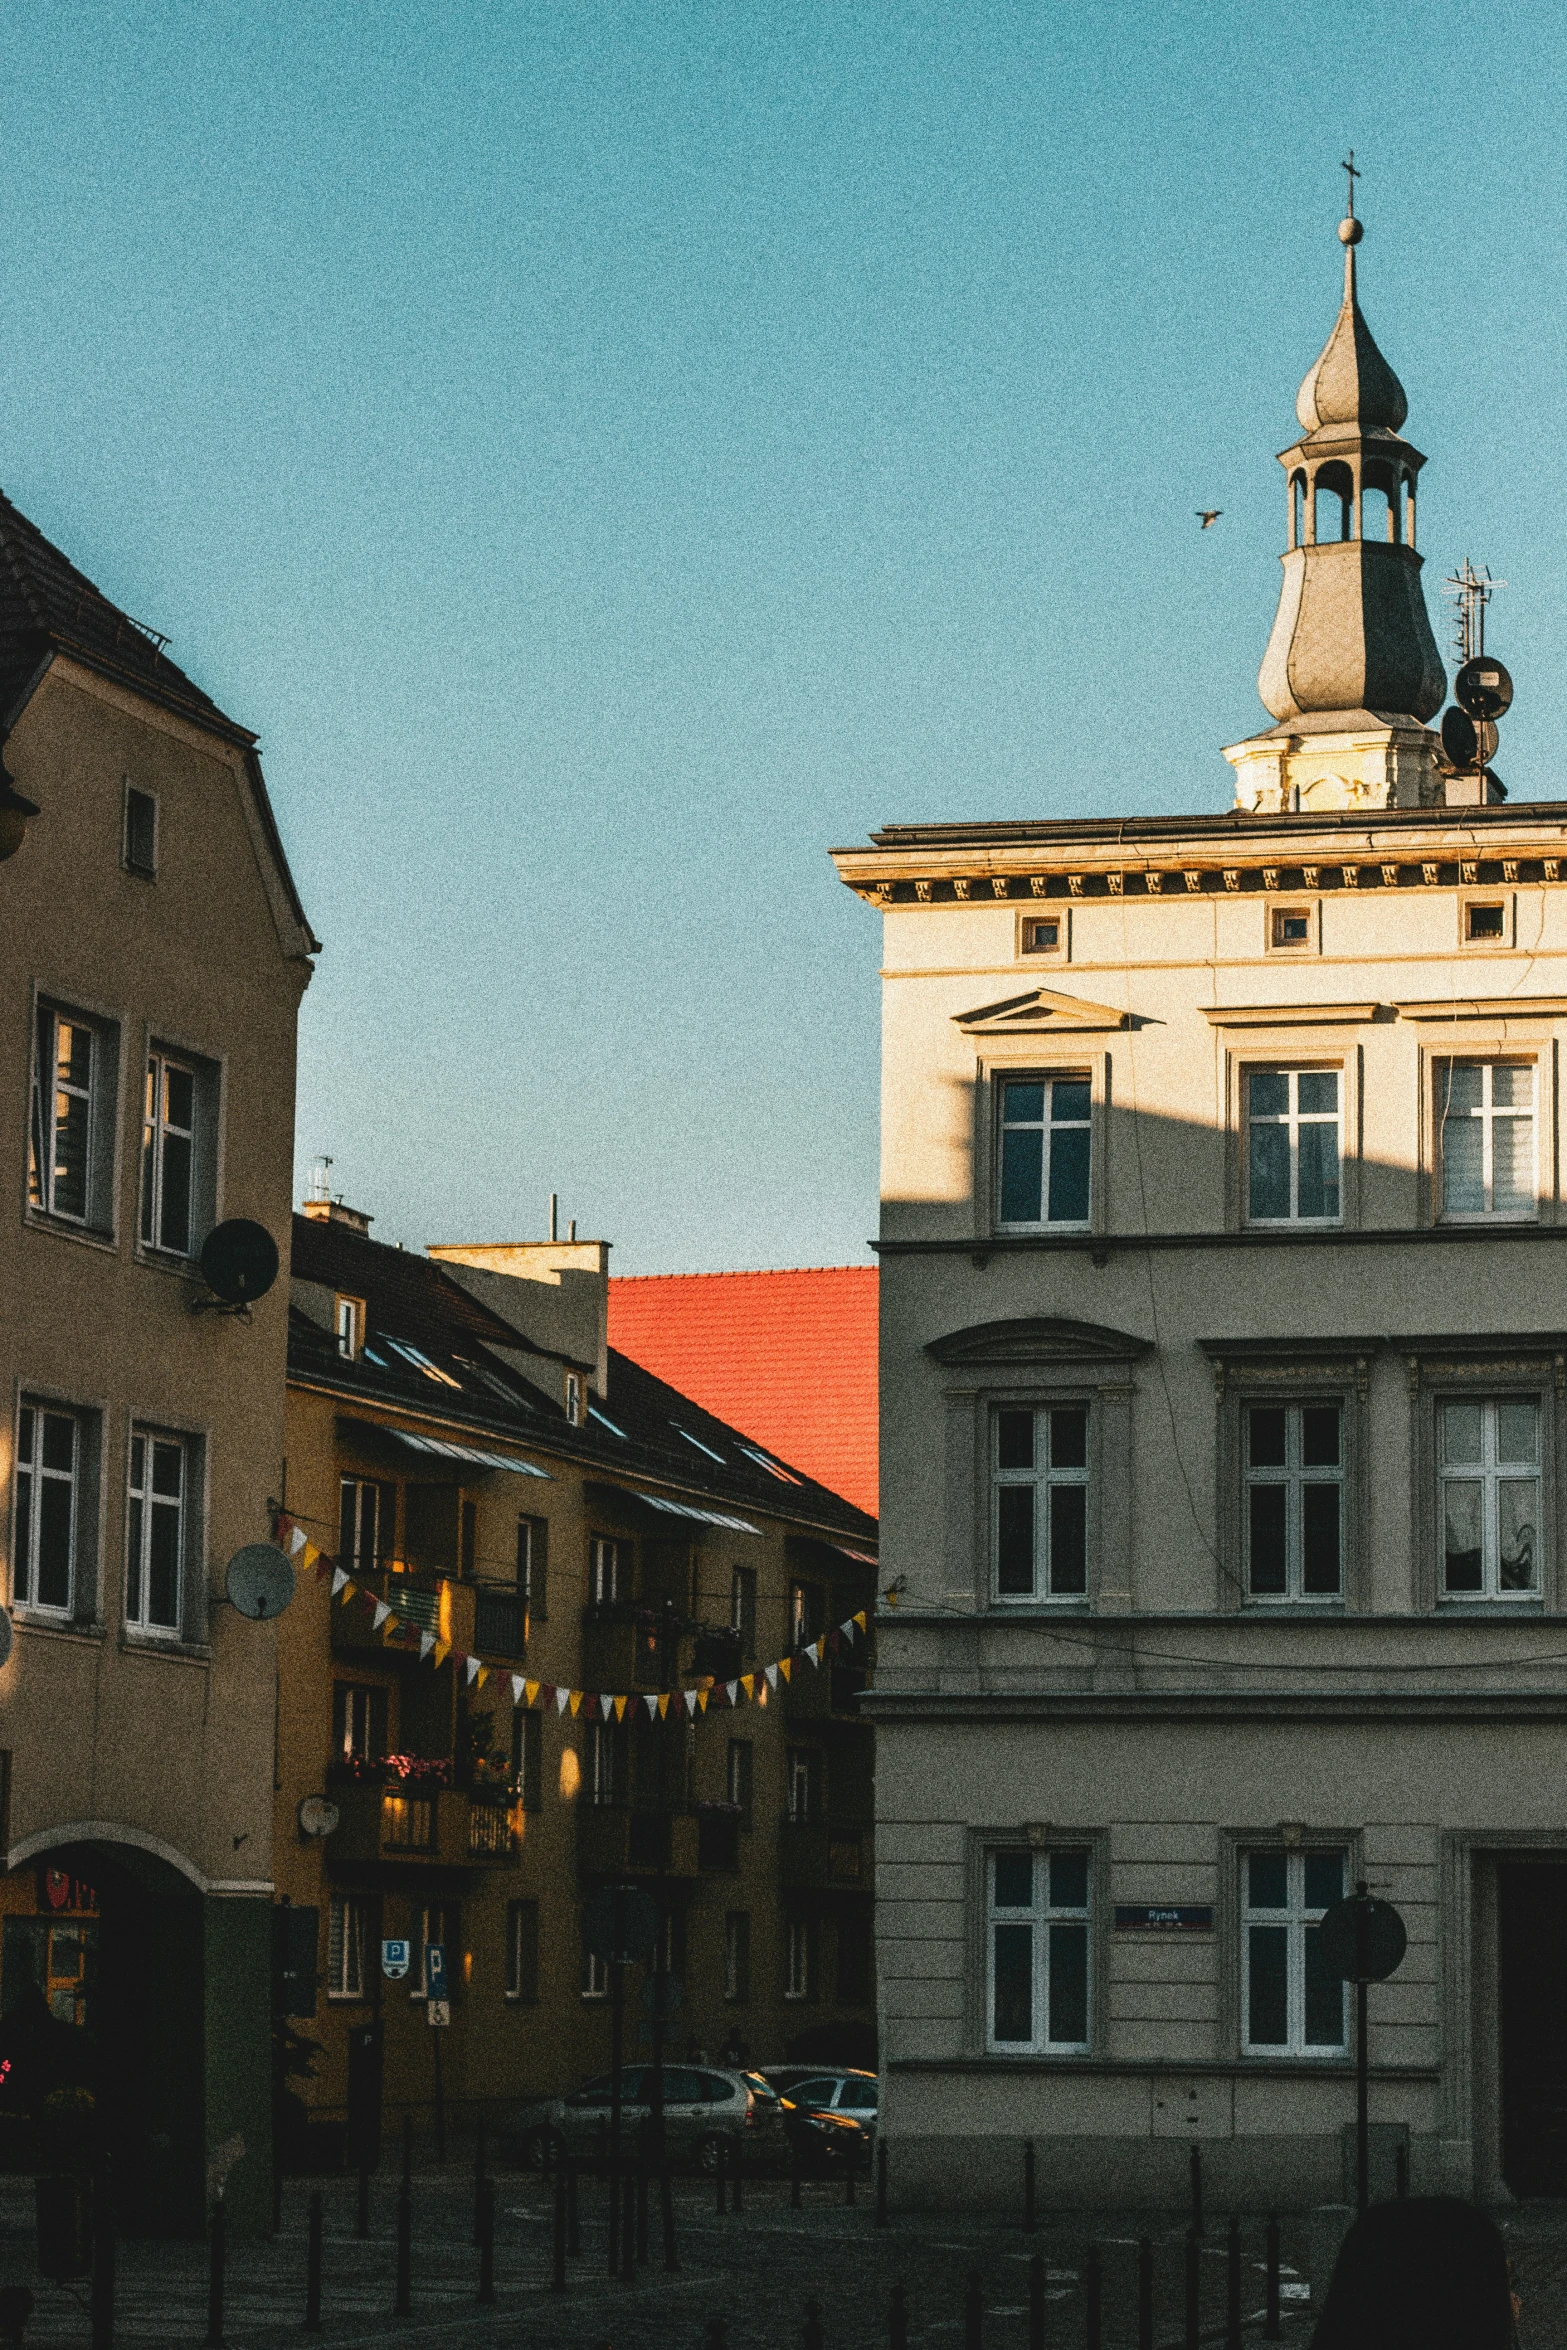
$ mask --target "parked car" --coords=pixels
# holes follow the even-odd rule
[[[663,2095],[666,2144],[674,2160],[694,2160],[705,2171],[716,2169],[720,2147],[737,2141],[748,2164],[778,2144],[781,2106],[762,2081],[754,2088],[742,2072],[684,2065],[663,2067]],[[569,2153],[580,2158],[596,2157],[608,2143],[613,2077],[605,2073],[565,2096],[526,2105],[504,2123],[497,2146],[501,2158],[530,2168],[547,2166],[553,2130],[563,2134]],[[621,2068],[622,2146],[629,2155],[649,2117],[655,2068],[638,2065]]]
[[[867,2167],[874,2157],[879,2085],[878,2076],[855,2069],[768,2068],[767,2079],[782,2095],[785,2134],[808,2168],[827,2163]]]

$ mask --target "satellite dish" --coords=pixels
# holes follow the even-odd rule
[[[1441,727],[1441,737],[1444,751],[1451,764],[1460,771],[1471,771],[1483,766],[1495,753],[1499,740],[1497,727],[1490,719],[1477,719],[1461,707],[1450,707],[1444,714]]]
[[[339,1807],[323,1796],[313,1795],[302,1800],[298,1808],[297,1818],[300,1832],[308,1838],[323,1838],[333,1833],[340,1823]]]
[[[294,1567],[283,1551],[271,1543],[256,1543],[241,1548],[230,1561],[226,1573],[226,1595],[240,1614],[255,1621],[269,1620],[283,1613],[293,1596],[295,1587]]]
[[[4,1666],[9,1657],[14,1642],[14,1629],[12,1619],[7,1609],[0,1608],[0,1667]]]
[[[210,1290],[220,1299],[233,1306],[248,1305],[268,1293],[279,1274],[279,1257],[276,1243],[265,1227],[251,1219],[229,1219],[213,1227],[200,1252],[200,1270]]]
[[[1454,700],[1475,719],[1497,720],[1508,711],[1513,697],[1512,679],[1504,665],[1488,656],[1479,655],[1464,663],[1454,681]]]

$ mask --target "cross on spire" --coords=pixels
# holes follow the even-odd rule
[[[1354,183],[1362,174],[1353,161],[1353,150],[1351,150],[1341,166],[1347,174],[1347,217],[1351,219],[1355,218],[1354,205]]]

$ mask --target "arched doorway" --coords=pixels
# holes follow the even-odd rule
[[[0,2080],[0,2159],[8,2169],[31,2170],[37,2159],[37,2126],[44,2098],[87,2091],[113,2157],[118,2221],[130,2233],[167,2235],[197,2233],[203,2225],[205,2109],[203,1902],[199,1889],[168,1861],[130,1844],[93,1839],[36,1850],[0,1881],[0,2064],[11,2067]]]

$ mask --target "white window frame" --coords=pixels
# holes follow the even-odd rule
[[[1248,1395],[1241,1400],[1242,1522],[1246,1605],[1261,1607],[1296,1606],[1333,1609],[1343,1606],[1346,1565],[1348,1482],[1346,1459],[1346,1411],[1339,1396],[1274,1397]],[[1304,1587],[1304,1495],[1306,1487],[1332,1485],[1338,1493],[1338,1585],[1332,1593],[1307,1592]],[[1285,1488],[1286,1560],[1285,1589],[1281,1592],[1259,1592],[1254,1588],[1251,1549],[1251,1493],[1255,1487]],[[1306,1411],[1332,1409],[1338,1421],[1338,1460],[1335,1467],[1303,1464],[1303,1416]],[[1250,1455],[1252,1413],[1263,1410],[1282,1410],[1285,1420],[1286,1456],[1285,1465],[1252,1467]]]
[[[1095,1952],[1093,1913],[1095,1854],[1091,1846],[1066,1841],[1054,1846],[1026,1847],[1014,1844],[989,1848],[984,1855],[985,1924],[985,2046],[989,2052],[1002,2055],[1060,2054],[1085,2055],[1092,2048],[1095,1998],[1094,1972]],[[1029,2041],[998,2039],[995,2029],[996,1927],[1028,1927],[1031,1934],[1031,2016],[1034,2028]],[[1081,1927],[1084,1937],[1085,2006],[1084,2037],[1067,2042],[1050,2038],[1050,1974],[1052,1926]],[[1032,1901],[1026,1909],[1002,1906],[997,1899],[997,1859],[1022,1856],[1026,1853],[1032,1865]],[[1087,1879],[1083,1905],[1052,1904],[1050,1864],[1056,1857],[1084,1857]]]
[[[188,1260],[194,1253],[199,1209],[202,1073],[192,1059],[156,1044],[149,1047],[144,1074],[143,1114],[137,1225],[140,1249],[159,1257]],[[167,1240],[163,1233],[169,1144],[184,1144],[188,1151],[186,1225],[183,1240]],[[190,1087],[190,1125],[180,1126],[168,1113],[168,1081],[171,1075],[186,1079]]]
[[[610,1990],[609,1963],[584,1942],[582,1955],[581,1998],[585,2001],[602,2001],[608,1999]]]
[[[1090,1397],[1056,1396],[1037,1405],[1021,1402],[1000,1404],[991,1412],[990,1453],[991,1496],[990,1587],[996,1607],[1054,1607],[1081,1610],[1087,1606],[1092,1575],[1093,1409]],[[1034,1571],[1032,1588],[1027,1592],[1003,1592],[1000,1586],[1001,1494],[1004,1488],[1031,1487],[1034,1493]],[[1051,1555],[1051,1493],[1058,1487],[1081,1489],[1084,1494],[1084,1584],[1080,1591],[1054,1591]],[[1085,1421],[1085,1464],[1058,1468],[1041,1460],[1041,1452],[1049,1450],[1053,1426],[1042,1432],[1041,1423],[1058,1411],[1083,1413]],[[1034,1423],[1034,1467],[1004,1470],[1000,1465],[1001,1422],[1005,1413],[1030,1413]]]
[[[1279,1846],[1257,1844],[1239,1850],[1240,1992],[1240,2045],[1245,2056],[1313,2062],[1341,2062],[1349,2052],[1348,1986],[1341,1987],[1341,2035],[1335,2043],[1305,2041],[1305,1977],[1306,1933],[1319,1923],[1326,1910],[1319,1906],[1306,1907],[1304,1890],[1306,1862],[1334,1851],[1341,1859],[1341,1881],[1346,1892],[1351,1889],[1350,1852],[1340,1845],[1285,1850],[1287,1898],[1284,1909],[1253,1908],[1250,1896],[1250,1861],[1253,1854],[1277,1855]],[[1251,1931],[1252,1927],[1286,1929],[1286,2042],[1252,2042],[1249,2037],[1250,2015]]]
[[[1540,1211],[1540,1147],[1544,1061],[1532,1055],[1500,1053],[1485,1055],[1454,1052],[1435,1056],[1432,1069],[1434,1146],[1437,1222],[1445,1224],[1483,1224],[1536,1222]],[[1482,1191],[1487,1204],[1479,1209],[1449,1209],[1445,1197],[1447,1179],[1445,1131],[1452,1113],[1443,1105],[1452,1070],[1459,1066],[1478,1068],[1482,1074],[1482,1101],[1478,1111],[1457,1113],[1466,1122],[1479,1121],[1482,1133]],[[1497,1210],[1489,1204],[1494,1192],[1494,1128],[1499,1119],[1514,1121],[1526,1117],[1530,1127],[1530,1198],[1526,1206]],[[1498,1067],[1528,1069],[1531,1079],[1531,1098],[1527,1112],[1513,1106],[1493,1107],[1493,1071]]]
[[[621,1591],[622,1540],[618,1537],[595,1535],[590,1538],[589,1595],[591,1604],[600,1606],[615,1605],[623,1595]]]
[[[27,1394],[20,1405],[13,1502],[12,1604],[20,1611],[45,1621],[70,1622],[75,1616],[81,1546],[85,1430],[81,1413],[50,1401]],[[45,1485],[68,1485],[70,1491],[66,1598],[61,1604],[36,1598],[39,1541],[42,1527],[41,1490]],[[48,1417],[66,1422],[71,1430],[71,1466],[69,1472],[43,1466],[43,1423]],[[27,1415],[29,1459],[23,1460],[22,1416]],[[27,1480],[24,1532],[22,1481]]]
[[[365,1333],[365,1305],[363,1299],[338,1293],[335,1297],[335,1321],[338,1352],[346,1360],[358,1360],[363,1348]]]
[[[786,1815],[791,1825],[804,1826],[819,1816],[820,1808],[817,1798],[819,1778],[819,1759],[815,1749],[791,1745],[786,1750]]]
[[[619,1803],[621,1792],[622,1764],[617,1745],[618,1723],[598,1718],[588,1724],[587,1768],[584,1774],[588,1803],[595,1808],[613,1808]]]
[[[1001,1232],[1073,1232],[1090,1230],[1093,1214],[1096,1143],[1094,1070],[1086,1064],[1079,1068],[1052,1068],[1036,1072],[1008,1071],[997,1074],[995,1181],[996,1231]],[[1085,1133],[1088,1138],[1087,1200],[1081,1218],[1051,1218],[1049,1212],[1052,1137],[1055,1132]],[[1041,1137],[1040,1215],[1032,1218],[1006,1218],[1003,1212],[1007,1132],[1040,1132]],[[1040,1120],[1008,1119],[1007,1110],[1009,1090],[1024,1086],[1043,1087],[1046,1096]],[[1056,1084],[1081,1085],[1088,1093],[1087,1113],[1080,1119],[1055,1119],[1051,1114]]]
[[[34,1005],[28,1117],[27,1212],[71,1232],[110,1238],[114,1221],[114,1134],[118,1060],[118,1027],[104,1017],[40,995]],[[82,1209],[61,1205],[57,1191],[57,1139],[63,1123],[58,1113],[61,1096],[86,1104]],[[82,1032],[88,1043],[87,1081],[59,1080],[59,1033],[62,1026]]]
[[[582,1382],[579,1373],[568,1371],[564,1375],[564,1409],[569,1425],[578,1426],[582,1424]]]
[[[385,1555],[381,1546],[381,1512],[386,1495],[379,1480],[343,1474],[340,1478],[339,1542],[340,1554],[337,1564],[345,1571],[356,1574],[366,1572],[383,1563]],[[342,1542],[343,1506],[352,1492],[351,1542],[345,1550]],[[368,1514],[372,1521],[369,1554],[365,1546],[365,1519]]]
[[[366,1999],[365,1968],[370,1906],[360,1896],[334,1892],[329,1896],[328,1921],[327,1994],[329,2001],[362,2002]]]
[[[126,1629],[148,1639],[179,1639],[183,1632],[186,1592],[186,1561],[190,1535],[194,1462],[192,1442],[180,1434],[133,1422],[127,1453],[127,1491],[124,1612]],[[153,1541],[160,1519],[173,1516],[176,1569],[173,1621],[153,1620],[149,1613]],[[179,1492],[172,1498],[155,1487],[158,1452],[175,1454],[179,1471]]]
[[[812,1996],[812,1959],[810,1922],[801,1916],[786,1920],[785,1939],[785,1986],[782,1997],[788,2002],[807,2002]]]
[[[537,2005],[541,1997],[540,1970],[540,1940],[542,1916],[541,1904],[536,1898],[522,1897],[508,1903],[506,1926],[506,2001],[518,2005]],[[522,1926],[524,1914],[532,1912],[534,1948],[533,1954],[534,1990],[525,1994],[522,1983]]]
[[[1346,1160],[1346,1066],[1336,1063],[1260,1060],[1246,1063],[1241,1071],[1243,1121],[1242,1192],[1245,1225],[1264,1229],[1333,1229],[1344,1223]],[[1327,1216],[1304,1216],[1299,1209],[1301,1128],[1331,1125],[1335,1132],[1338,1209]],[[1281,1217],[1256,1214],[1252,1206],[1252,1127],[1286,1130],[1288,1138],[1289,1172],[1289,1211]],[[1253,1120],[1250,1091],[1256,1077],[1283,1076],[1288,1080],[1288,1107],[1283,1115],[1265,1114]],[[1335,1107],[1332,1113],[1299,1110],[1299,1079],[1304,1076],[1331,1076],[1335,1084]]]
[[[1497,1395],[1443,1395],[1437,1398],[1437,1589],[1439,1604],[1449,1606],[1538,1606],[1542,1598],[1544,1567],[1544,1528],[1543,1523],[1546,1426],[1545,1398],[1536,1391]],[[1446,1578],[1446,1488],[1448,1484],[1478,1483],[1482,1490],[1482,1582],[1478,1590],[1448,1590]],[[1500,1582],[1499,1488],[1503,1483],[1532,1482],[1536,1492],[1534,1579],[1526,1588],[1504,1589]],[[1533,1461],[1504,1461],[1499,1458],[1499,1414],[1502,1407],[1525,1404],[1534,1407],[1537,1445]],[[1477,1408],[1481,1416],[1482,1457],[1478,1463],[1446,1460],[1446,1420],[1449,1409]]]
[[[341,1723],[334,1741],[338,1749],[333,1760],[346,1763],[356,1760],[374,1761],[381,1759],[375,1754],[376,1698],[385,1700],[388,1694],[381,1686],[374,1684],[342,1682],[335,1687],[342,1692]]]

